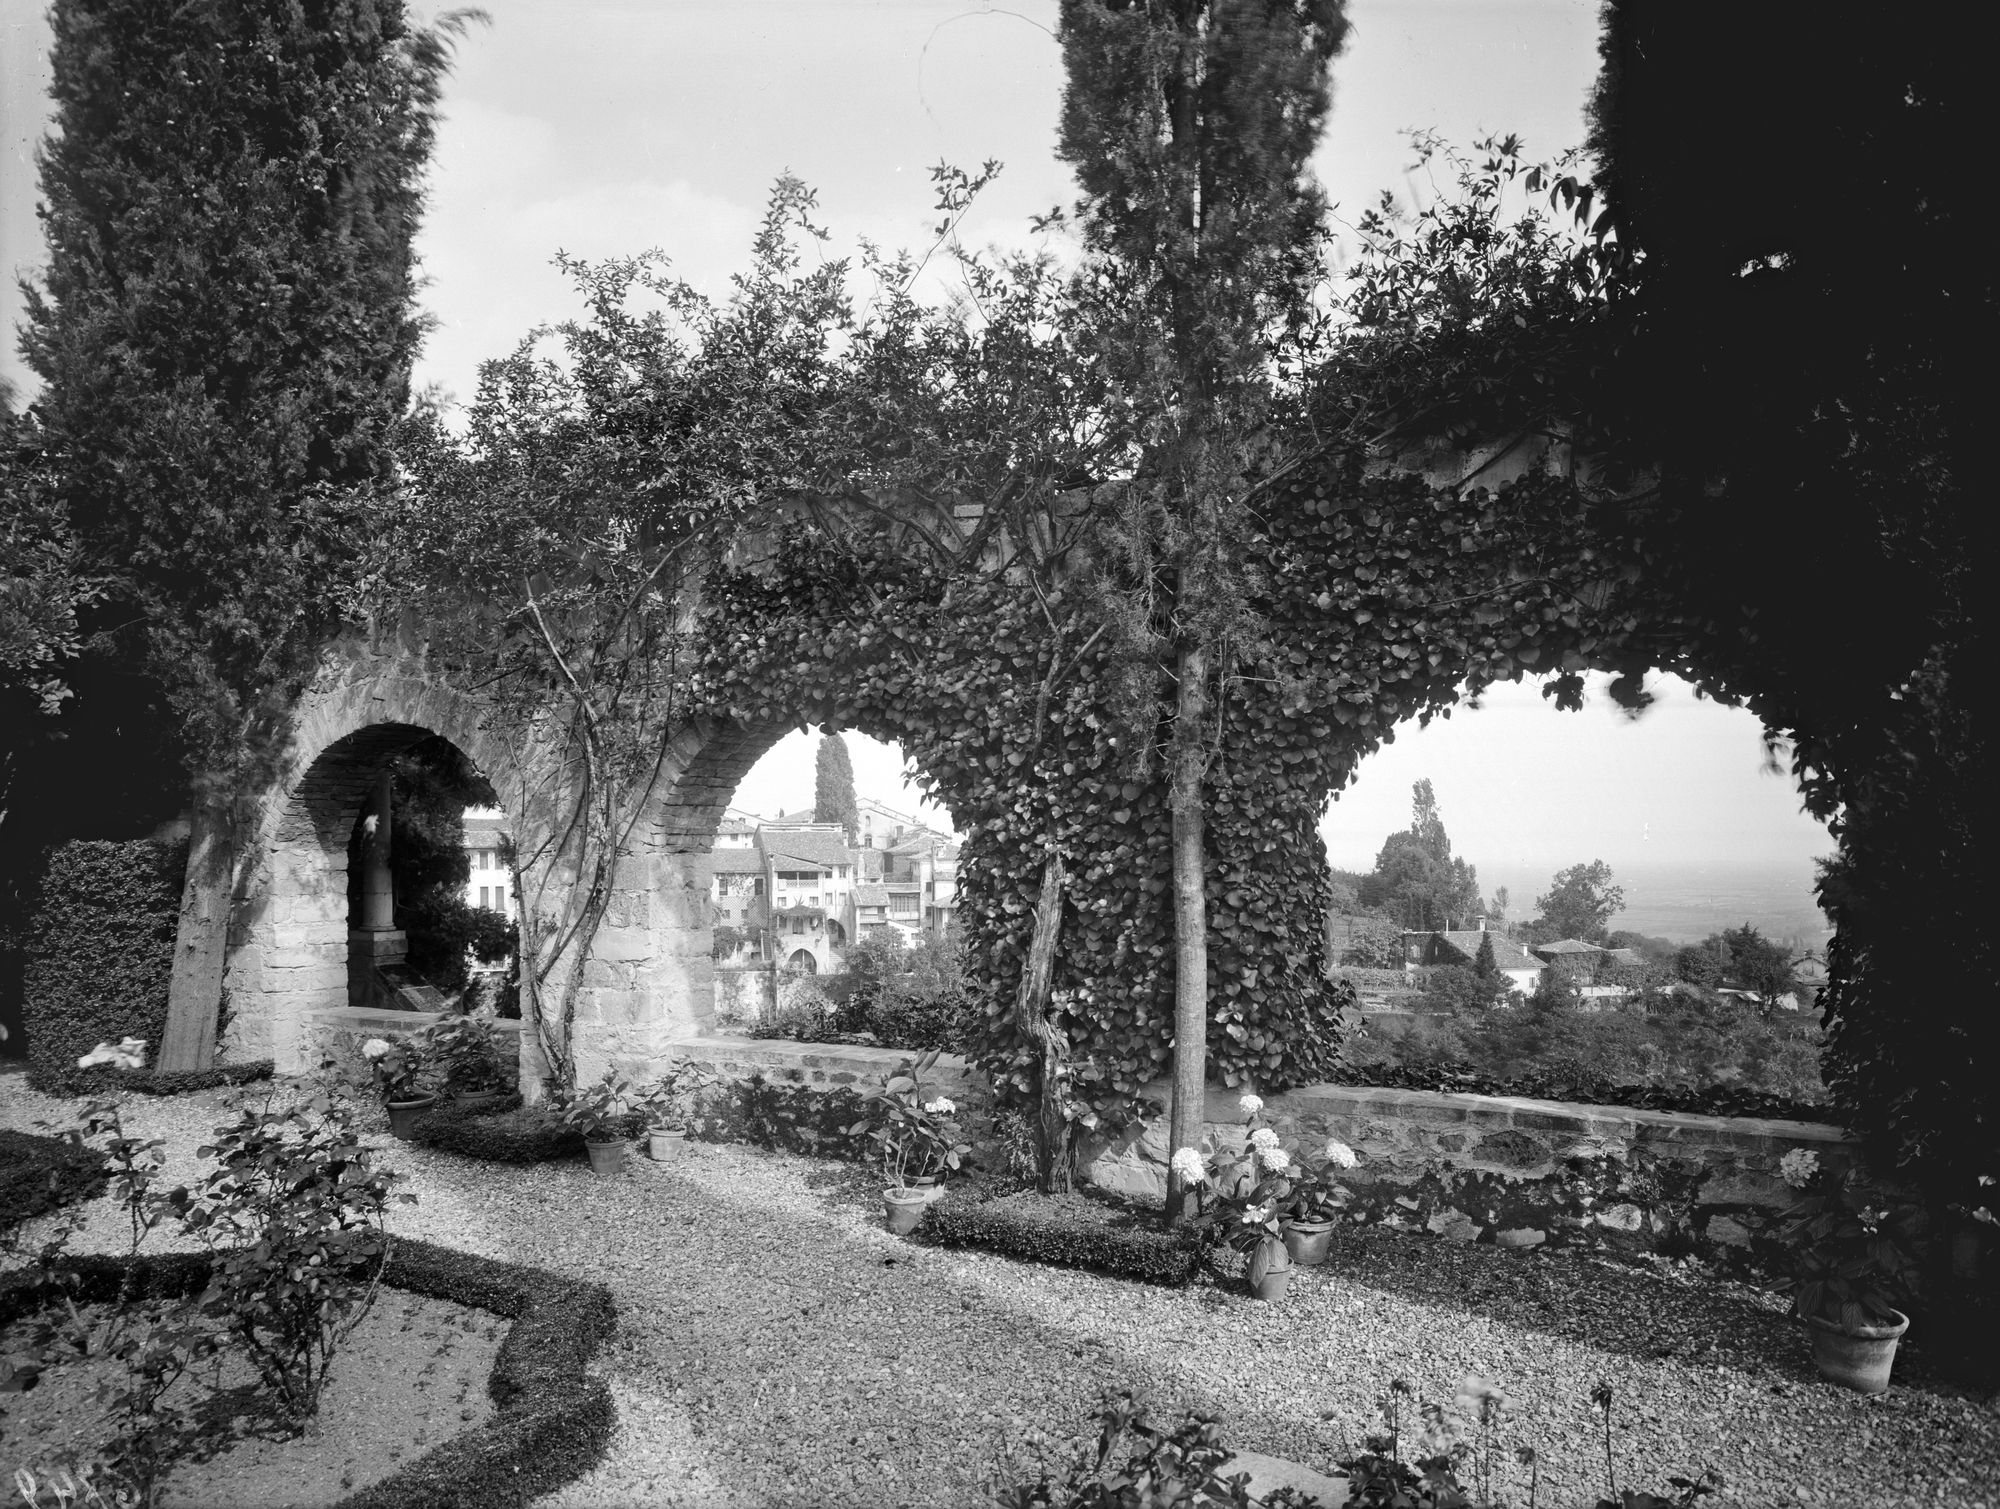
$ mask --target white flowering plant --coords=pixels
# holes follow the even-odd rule
[[[1239,1102],[1245,1114],[1244,1142],[1241,1151],[1182,1147],[1172,1155],[1173,1166],[1197,1202],[1191,1229],[1216,1244],[1244,1253],[1249,1258],[1248,1281],[1254,1285],[1268,1270],[1288,1264],[1283,1229],[1303,1168],[1274,1128],[1262,1123],[1263,1100],[1248,1093]]]
[[[410,1035],[399,1034],[390,1038],[371,1038],[362,1045],[361,1054],[368,1065],[375,1084],[385,1102],[411,1101],[423,1096],[422,1078],[429,1066],[423,1041]]]
[[[1780,1161],[1780,1174],[1802,1194],[1785,1216],[1780,1238],[1794,1264],[1787,1286],[1797,1317],[1818,1317],[1846,1328],[1894,1323],[1896,1312],[1912,1301],[1918,1272],[1910,1248],[1921,1238],[1926,1219],[1922,1206],[1871,1177],[1856,1163],[1835,1171],[1825,1168],[1810,1150],[1795,1150]]]
[[[876,1144],[888,1190],[904,1190],[912,1180],[946,1177],[962,1168],[972,1146],[960,1129],[956,1105],[930,1078],[942,1053],[935,1048],[913,1060],[906,1060],[881,1083],[861,1095],[868,1113],[846,1130],[849,1136],[866,1136]]]
[[[1336,1139],[1330,1139],[1310,1157],[1303,1148],[1295,1155],[1296,1172],[1284,1215],[1293,1222],[1336,1222],[1349,1202],[1350,1192],[1342,1176],[1358,1164],[1358,1157],[1349,1146]]]

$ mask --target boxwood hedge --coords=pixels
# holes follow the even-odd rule
[[[497,1412],[485,1423],[442,1442],[384,1480],[340,1500],[335,1509],[487,1509],[491,1505],[520,1503],[578,1478],[601,1460],[615,1423],[615,1408],[606,1384],[585,1374],[588,1361],[615,1324],[614,1301],[605,1287],[413,1240],[397,1240],[391,1250],[381,1280],[392,1288],[489,1310],[513,1320],[487,1381]],[[209,1270],[206,1254],[174,1254],[125,1259],[92,1255],[67,1260],[76,1282],[69,1292],[81,1303],[192,1296],[206,1286]],[[31,1270],[0,1281],[0,1327],[41,1304],[46,1292]]]
[[[184,843],[73,841],[52,847],[46,859],[38,910],[30,929],[23,986],[23,1023],[27,1039],[30,1085],[58,1095],[88,1093],[111,1084],[111,1070],[79,1070],[76,1060],[101,1043],[135,1036],[156,1050],[163,1036],[186,850]]]
[[[45,1136],[0,1128],[0,1231],[63,1205],[96,1196],[107,1182],[102,1154],[67,1138]]]
[[[1086,1269],[1113,1276],[1172,1286],[1187,1284],[1202,1260],[1199,1247],[1178,1233],[1149,1229],[1125,1213],[1082,1195],[1048,1197],[1027,1193],[983,1201],[950,1194],[930,1205],[914,1234],[920,1239],[941,1246],[978,1248],[1029,1261]]]
[[[579,1131],[562,1123],[553,1109],[545,1105],[525,1106],[518,1094],[511,1093],[482,1104],[446,1103],[420,1117],[413,1126],[410,1139],[421,1145],[489,1162],[527,1164],[586,1156],[585,1140]],[[636,1138],[644,1129],[644,1117],[636,1114],[625,1119],[624,1134]]]

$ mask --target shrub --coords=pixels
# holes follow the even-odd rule
[[[206,1152],[220,1163],[193,1198],[169,1197],[181,1212],[183,1227],[210,1248],[213,1279],[202,1313],[236,1338],[294,1418],[311,1414],[332,1356],[352,1317],[365,1308],[370,1290],[362,1274],[386,1253],[386,1218],[391,1202],[415,1197],[392,1195],[393,1175],[371,1166],[371,1153],[357,1141],[345,1110],[322,1098],[281,1109],[244,1109],[234,1123],[217,1129]]]
[[[512,1164],[528,1164],[584,1156],[585,1146],[581,1131],[562,1122],[560,1111],[548,1105],[524,1106],[518,1094],[509,1094],[482,1105],[453,1104],[440,1107],[416,1120],[410,1138],[421,1145],[484,1161]]]
[[[101,1153],[68,1138],[49,1137],[0,1128],[0,1232],[66,1204],[95,1197],[102,1192],[107,1178]]]
[[[861,1161],[873,1159],[874,1144],[865,1134],[852,1131],[853,1125],[867,1116],[867,1108],[858,1093],[839,1087],[822,1091],[802,1084],[774,1083],[758,1072],[745,1079],[726,1082],[702,1098],[692,1130],[701,1141],[744,1142],[791,1152]]]
[[[1180,1234],[1151,1229],[1130,1215],[1081,1194],[1051,1196],[1023,1193],[983,1202],[949,1195],[929,1205],[915,1235],[939,1246],[977,1248],[1028,1261],[1085,1269],[1113,1276],[1172,1286],[1185,1285],[1193,1275],[1200,1258],[1198,1247]]]
[[[65,1095],[96,1092],[109,1086],[108,1071],[79,1070],[76,1061],[100,1043],[138,1037],[156,1050],[164,1032],[186,845],[155,842],[72,841],[50,849],[41,885],[41,902],[29,936],[24,984],[23,1018],[28,1044],[30,1085],[46,1093]]]

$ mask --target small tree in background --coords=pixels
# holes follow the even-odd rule
[[[1566,939],[1602,944],[1609,935],[1608,922],[1623,908],[1623,889],[1611,884],[1613,872],[1603,861],[1575,865],[1556,873],[1551,891],[1537,898],[1538,917],[1528,926],[1531,940],[1539,945]]]
[[[1473,968],[1478,976],[1484,981],[1491,983],[1498,982],[1501,978],[1491,934],[1483,934],[1475,956]]]
[[[815,801],[814,821],[818,823],[840,823],[850,845],[856,844],[858,837],[859,817],[851,759],[842,736],[836,733],[824,733],[820,741],[816,755]]]

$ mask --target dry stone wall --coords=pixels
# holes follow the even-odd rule
[[[1778,1175],[1779,1161],[1791,1148],[1811,1148],[1833,1167],[1851,1157],[1845,1132],[1817,1123],[1704,1116],[1518,1098],[1317,1085],[1267,1097],[1263,1119],[1309,1150],[1334,1138],[1354,1148],[1359,1163],[1349,1178],[1351,1219],[1463,1242],[1484,1241],[1504,1246],[1575,1245],[1623,1251],[1749,1253],[1796,1196]],[[1084,1148],[1086,1178],[1102,1188],[1146,1201],[1164,1199],[1167,1150],[1165,1118],[1152,1118],[1115,1138],[1099,1139]],[[1217,1144],[1241,1146],[1244,1118],[1235,1092],[1211,1091],[1203,1119]]]

